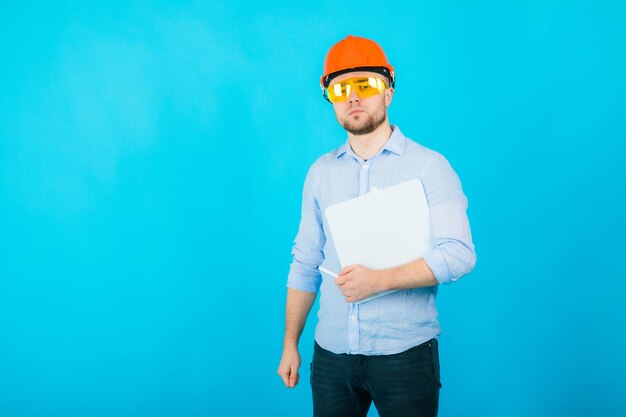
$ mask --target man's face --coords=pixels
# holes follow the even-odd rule
[[[348,101],[333,103],[334,110],[338,121],[345,130],[355,135],[361,135],[371,133],[383,123],[387,120],[387,108],[390,104],[394,89],[388,88],[381,93],[367,98],[359,98],[355,91],[351,92]],[[346,73],[331,80],[331,84],[337,83],[347,79],[361,76],[382,78],[387,85],[388,81],[384,77],[377,73],[363,71]]]

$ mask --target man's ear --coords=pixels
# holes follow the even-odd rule
[[[389,107],[391,103],[394,92],[394,89],[392,88],[388,88],[384,91],[385,99],[385,103],[386,107]]]

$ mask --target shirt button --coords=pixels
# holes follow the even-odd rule
[[[364,165],[361,167],[365,170],[369,169],[368,168],[368,165]]]
[[[355,320],[355,316],[353,314],[351,317],[351,320]]]

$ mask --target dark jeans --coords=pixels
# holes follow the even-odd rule
[[[311,382],[315,417],[365,417],[373,400],[380,417],[432,417],[437,416],[440,384],[438,349],[438,340],[431,340],[399,354],[376,356],[337,354],[325,350],[315,343],[311,372]]]

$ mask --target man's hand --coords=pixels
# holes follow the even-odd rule
[[[286,387],[291,388],[295,387],[299,381],[299,375],[298,371],[301,363],[301,359],[297,347],[284,347],[282,356],[279,367],[277,372],[281,377]]]
[[[335,280],[335,282],[346,299],[347,302],[355,302],[366,298],[376,293],[386,290],[386,277],[383,270],[373,270],[358,264],[354,265],[346,266]]]

